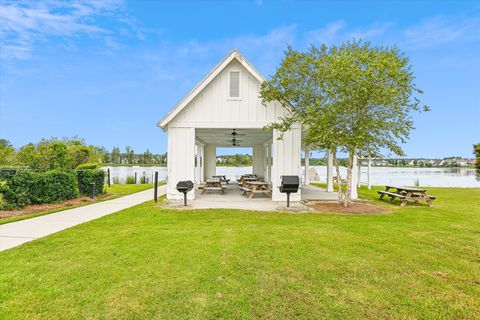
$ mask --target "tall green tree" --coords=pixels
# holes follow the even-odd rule
[[[121,163],[121,158],[120,149],[117,147],[113,147],[111,155],[111,159],[112,163],[116,163],[117,164]]]
[[[134,151],[130,146],[126,146],[126,156],[127,162],[128,164],[132,164],[134,163],[133,158],[134,160]]]
[[[146,152],[143,153],[142,158],[142,163],[144,164],[148,164],[152,163],[153,156],[151,152],[150,152],[148,148],[147,148]]]
[[[285,116],[270,127],[286,133],[297,122],[307,129],[306,143],[312,149],[331,149],[348,153],[347,180],[345,192],[339,183],[339,202],[348,207],[351,203],[353,155],[372,154],[379,154],[386,151],[399,155],[405,155],[400,145],[408,139],[410,131],[414,128],[411,113],[415,111],[429,110],[426,106],[421,106],[417,94],[423,93],[414,84],[414,75],[408,58],[395,47],[372,46],[369,42],[351,41],[338,46],[328,47],[324,44],[319,48],[312,46],[305,52],[296,51],[290,47],[285,51],[285,55],[272,79],[263,83],[261,89],[261,97],[264,103],[278,100],[286,111]],[[338,177],[339,173],[338,164],[335,160]]]
[[[480,173],[480,143],[478,143],[473,145],[473,152],[475,156],[475,166],[477,169],[477,173]]]
[[[0,139],[0,165],[14,165],[16,161],[16,152],[9,140],[4,139]]]
[[[23,165],[28,166],[35,169],[39,167],[39,156],[36,149],[35,145],[32,143],[30,143],[26,145],[21,147],[18,152],[17,157],[18,160],[20,165]]]

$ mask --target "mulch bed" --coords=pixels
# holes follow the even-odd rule
[[[336,202],[315,202],[313,203],[308,203],[307,205],[317,211],[323,212],[336,213],[359,214],[382,213],[386,212],[386,209],[383,207],[364,202],[353,202],[352,206],[348,207],[343,207],[345,206],[340,205]]]
[[[72,207],[95,202],[88,197],[82,197],[68,200],[58,203],[31,205],[20,209],[12,210],[0,210],[0,220],[6,218],[20,216],[52,210]],[[97,195],[97,199],[105,198],[111,196],[111,194],[106,194],[102,195]]]

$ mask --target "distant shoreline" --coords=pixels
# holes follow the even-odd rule
[[[370,167],[383,168],[404,168],[437,169],[475,169],[475,166],[457,166],[451,167],[445,166],[447,167],[440,166],[436,167],[418,166],[383,166],[373,165]],[[100,164],[101,167],[166,167],[166,164]],[[216,167],[245,167],[252,166],[252,164],[217,164]],[[324,164],[310,164],[310,167],[321,166],[327,166]],[[365,167],[368,165],[361,165],[361,167]],[[339,167],[344,167],[343,165]]]

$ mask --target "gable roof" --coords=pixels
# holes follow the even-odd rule
[[[172,120],[202,91],[234,58],[246,69],[261,83],[265,81],[265,77],[234,47],[227,56],[208,73],[196,86],[169,111],[156,125],[161,128],[165,128],[171,120]]]

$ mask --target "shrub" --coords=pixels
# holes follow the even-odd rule
[[[79,170],[93,169],[97,169],[102,165],[98,163],[81,163],[83,164],[78,165],[76,169]]]
[[[78,196],[78,190],[77,181],[76,177],[74,173],[61,172],[57,171],[49,171],[44,174],[44,179],[45,187],[43,191],[43,199],[42,201],[47,203],[51,202],[55,202],[67,199],[72,199]]]
[[[120,182],[118,177],[114,177],[116,178],[112,178],[112,183],[115,184],[119,184]]]
[[[2,195],[2,208],[7,209],[11,209],[17,207],[21,207],[32,204],[50,203],[78,197],[76,176],[74,172],[65,172],[54,170],[43,172],[38,172],[27,170],[18,170],[12,175],[4,180],[0,185],[0,192]]]
[[[86,195],[90,195],[90,185],[92,182],[95,183],[95,194],[103,194],[104,192],[105,172],[100,169],[96,169],[92,170],[82,170],[77,172],[81,181],[79,188],[81,194]]]
[[[140,179],[140,184],[147,184],[148,182],[148,178],[146,176],[142,176]]]
[[[20,207],[22,207],[31,204],[37,204],[42,203],[42,198],[41,193],[43,188],[42,179],[42,173],[28,170],[19,170],[9,179],[7,181],[7,185],[10,190],[14,192],[14,198],[6,199],[8,202]],[[7,196],[6,194],[3,195]]]
[[[136,184],[136,181],[135,176],[127,176],[126,180],[126,184]]]
[[[15,194],[6,183],[6,181],[0,181],[0,209],[4,210],[8,210],[13,209],[17,206],[15,203],[15,198],[16,200]]]

